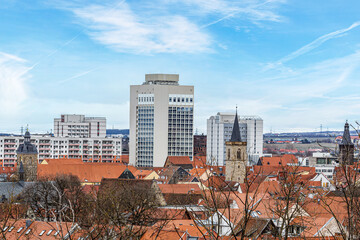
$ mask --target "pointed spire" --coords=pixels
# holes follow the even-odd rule
[[[241,142],[241,138],[239,124],[238,120],[237,107],[236,108],[236,112],[233,128],[231,137],[230,142]]]
[[[351,140],[349,126],[347,119],[344,127],[344,131],[342,140],[342,144],[345,145],[353,145],[353,144]]]

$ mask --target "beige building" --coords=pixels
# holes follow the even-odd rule
[[[87,138],[104,138],[106,135],[106,117],[85,117],[85,115],[73,114],[64,114],[59,118],[54,118],[54,137],[73,137],[80,138],[78,137]]]
[[[183,86],[179,85],[179,74],[146,74],[145,81],[142,85],[134,85],[130,86],[130,141],[129,145],[130,155],[130,164],[142,167],[163,167],[167,156],[189,156],[191,160],[193,156],[193,126],[194,104],[194,86]]]

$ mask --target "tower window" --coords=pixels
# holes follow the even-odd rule
[[[240,159],[241,157],[241,151],[242,150],[238,149],[237,154],[237,159]]]

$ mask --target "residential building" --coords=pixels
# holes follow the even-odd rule
[[[87,138],[104,138],[106,135],[106,117],[85,117],[85,115],[71,114],[64,114],[59,118],[54,118],[54,137],[75,137],[80,138],[78,137]]]
[[[194,148],[193,153],[194,151],[194,156],[206,156],[206,150],[207,136],[203,134],[199,135],[194,135]]]
[[[145,74],[145,82],[141,85],[134,85],[130,86],[130,141],[129,145],[130,155],[130,164],[141,167],[163,167],[167,156],[188,156],[191,160],[193,157],[193,125],[194,103],[194,87],[179,85],[179,74]]]
[[[318,153],[313,153],[313,157],[309,157],[309,164],[311,167],[315,167],[316,174],[317,173],[321,173],[325,175],[328,179],[332,180],[333,178],[334,173],[335,169],[339,164],[338,163],[338,157],[330,154],[331,153],[326,153],[316,152]]]
[[[225,142],[229,141],[232,133],[235,115],[231,113],[217,113],[217,115],[210,117],[207,121],[207,160],[209,164],[223,166],[221,165],[225,165]],[[247,151],[249,163],[250,165],[257,163],[258,159],[262,156],[263,152],[263,121],[260,117],[256,116],[242,116],[240,115],[238,119],[239,122],[240,134],[244,142],[247,142]]]
[[[88,161],[99,162],[111,162],[122,156],[122,138],[88,138],[76,137],[53,137],[50,135],[32,135],[30,142],[35,145],[38,151],[38,158],[40,163],[47,158],[62,158],[66,157],[71,158],[79,158],[86,162]],[[3,159],[3,166],[14,167],[17,157],[16,149],[24,142],[23,136],[0,136],[0,159]]]

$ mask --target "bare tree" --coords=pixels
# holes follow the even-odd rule
[[[278,237],[280,240],[284,239],[285,240],[292,236],[293,222],[297,218],[297,229],[295,234],[299,236],[306,226],[311,226],[312,223],[307,221],[309,216],[304,209],[311,200],[307,196],[308,185],[309,179],[304,179],[300,172],[300,166],[282,166],[278,174],[278,184],[274,191],[269,192],[271,196],[270,200],[268,202],[268,208],[277,224],[279,231]]]
[[[225,178],[216,174],[218,167],[202,165],[208,169],[213,169],[213,171],[205,171],[208,175],[206,181],[201,181],[201,184],[207,186],[207,188],[203,188],[201,206],[204,214],[198,214],[194,209],[191,215],[195,224],[202,233],[203,237],[207,237],[211,239],[222,239],[225,235],[234,237],[232,239],[246,239],[246,229],[249,222],[260,203],[264,194],[259,191],[259,187],[262,180],[262,171],[254,172],[251,167],[246,167],[245,173],[246,175],[244,183],[240,184],[236,182],[225,181]],[[229,229],[226,233],[221,231],[223,229]]]

